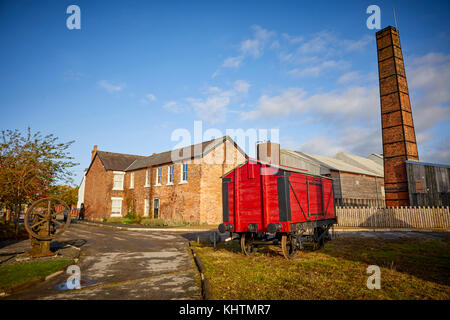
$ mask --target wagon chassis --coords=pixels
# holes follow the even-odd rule
[[[304,249],[304,243],[309,242],[313,243],[313,250],[321,248],[328,239],[329,241],[329,230],[333,224],[337,223],[337,219],[325,219],[327,220],[312,221],[296,223],[290,223],[291,232],[277,232],[273,234],[268,233],[246,232],[238,233],[240,236],[240,242],[242,253],[246,255],[253,255],[256,251],[257,246],[280,245],[282,250],[283,255],[286,259],[290,259],[294,258],[298,250]],[[305,234],[307,230],[312,230],[312,234]]]

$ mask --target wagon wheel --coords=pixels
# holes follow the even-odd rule
[[[321,227],[317,227],[315,228],[314,229],[314,250],[317,250],[324,247],[325,242],[327,237],[329,236],[328,234],[324,234],[320,240],[316,240],[324,233],[329,231]]]
[[[33,237],[40,240],[51,240],[64,232],[70,224],[71,220],[71,215],[69,206],[62,200],[55,198],[44,198],[33,203],[28,209],[25,215],[24,221],[24,225],[28,233]]]
[[[281,246],[283,254],[286,259],[293,259],[295,256],[297,252],[297,240],[295,236],[283,234],[282,237],[281,242]]]
[[[253,243],[253,235],[250,233],[245,233],[241,235],[241,241],[240,241],[242,253],[247,256],[252,255],[256,252],[256,249]]]

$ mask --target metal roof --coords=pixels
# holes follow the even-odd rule
[[[344,152],[340,152],[336,154],[334,158],[341,160],[349,164],[360,168],[374,173],[376,175],[382,177],[384,176],[384,169],[382,165],[373,160]]]
[[[450,168],[450,165],[443,164],[439,164],[423,162],[417,161],[408,160],[404,163],[419,165],[428,166],[439,167],[446,168]]]
[[[300,151],[295,151],[300,154],[316,161],[332,170],[353,173],[362,174],[372,176],[384,177],[384,174],[380,173],[376,173],[350,164],[342,160],[334,158],[324,156],[308,154]],[[371,159],[367,161],[372,161]]]

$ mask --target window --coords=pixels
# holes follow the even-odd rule
[[[181,172],[181,182],[179,183],[183,183],[187,182],[187,173],[188,167],[187,163],[183,163],[182,165]]]
[[[134,187],[134,172],[131,172],[130,177],[130,189],[133,189]]]
[[[168,184],[172,184],[173,182],[173,178],[174,166],[172,165],[171,164],[168,168]]]
[[[157,178],[156,185],[161,185],[162,177],[162,168],[160,167],[158,168],[157,169]]]
[[[154,201],[154,216],[152,216],[156,219],[159,218],[159,212],[160,204],[160,200],[159,198],[155,198]]]
[[[123,186],[124,176],[125,172],[118,172],[114,171],[113,174],[114,174],[113,183],[113,190],[123,190]]]
[[[149,215],[149,208],[150,204],[149,203],[149,199],[145,199],[144,214],[145,217],[148,217]]]
[[[146,174],[145,185],[144,187],[149,187],[150,185],[150,170],[146,170]]]
[[[122,198],[111,197],[112,204],[111,207],[111,217],[121,217],[122,215],[121,210],[122,212]]]

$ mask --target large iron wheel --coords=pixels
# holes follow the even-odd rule
[[[256,248],[254,244],[253,245],[254,238],[252,233],[244,233],[242,234],[241,235],[240,241],[241,249],[243,254],[248,256],[252,255],[256,252]]]
[[[70,224],[71,220],[71,212],[69,206],[62,200],[55,198],[45,198],[34,202],[28,209],[25,215],[24,221],[24,225],[28,233],[33,237],[40,240],[51,240],[64,232]]]
[[[298,249],[297,244],[297,239],[295,236],[291,235],[283,234],[281,240],[281,246],[283,254],[286,259],[292,259],[294,258],[296,254]]]

